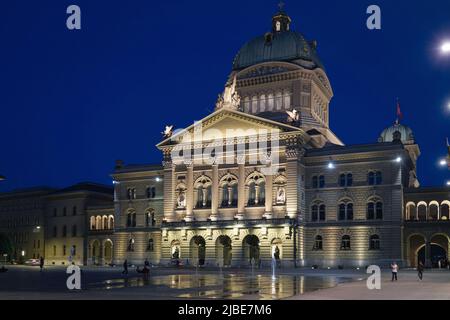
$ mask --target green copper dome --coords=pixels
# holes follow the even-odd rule
[[[290,62],[304,67],[310,69],[320,68],[324,69],[317,55],[315,42],[308,42],[301,33],[290,31],[270,33],[256,38],[248,42],[241,48],[234,61],[233,70],[240,70],[260,63],[276,61],[286,62]]]
[[[403,125],[399,123],[395,123],[394,125],[387,128],[382,132],[378,140],[380,142],[392,142],[396,140],[400,141],[404,144],[413,144],[415,139],[414,140],[414,135],[412,129],[407,126]]]

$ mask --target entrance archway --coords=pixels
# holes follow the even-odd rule
[[[106,240],[104,244],[104,263],[108,265],[112,264],[113,256],[113,244],[111,240]]]
[[[206,248],[206,243],[204,238],[200,236],[195,236],[191,239],[190,246],[190,254],[191,262],[195,265],[202,266],[205,264]]]
[[[408,242],[408,248],[409,246],[408,255],[409,264],[411,267],[415,267],[418,265],[418,261],[422,261],[423,264],[425,264],[425,260],[419,260],[418,257],[418,253],[421,248],[425,246],[426,242],[424,241],[426,241],[424,236],[419,234],[415,234],[410,236]]]
[[[244,259],[250,263],[251,264],[255,265],[259,265],[260,259],[260,251],[259,242],[260,242],[258,237],[254,235],[249,235],[244,238],[243,243],[244,255]]]
[[[100,241],[96,240],[94,240],[91,244],[91,258],[90,256],[93,265],[97,265],[100,263],[101,257],[101,250]]]
[[[431,267],[434,268],[444,267],[446,264],[447,259],[447,255],[446,250],[439,245],[437,244],[433,244],[432,242],[431,247]],[[426,246],[423,246],[422,248],[418,250],[417,257],[418,261],[422,261],[423,264],[426,260]]]
[[[223,236],[218,237],[216,241],[216,259],[217,263],[221,266],[231,266],[232,258],[232,241],[230,237],[221,235]]]

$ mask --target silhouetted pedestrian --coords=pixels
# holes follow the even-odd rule
[[[128,262],[126,259],[123,264],[123,270],[122,274],[124,274],[128,275]]]
[[[41,255],[40,260],[40,270],[42,273],[44,266],[44,262],[45,262],[43,257]]]
[[[399,280],[398,279],[397,274],[398,276],[398,270],[399,268],[396,262],[394,262],[391,264],[392,276],[392,282],[395,281]]]
[[[423,261],[419,261],[417,268],[419,280],[423,280],[423,276],[424,266],[422,262]]]

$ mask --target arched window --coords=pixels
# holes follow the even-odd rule
[[[219,186],[220,184],[221,194],[221,207],[224,208],[232,207],[236,207],[238,203],[238,182],[237,178],[233,175],[229,174],[226,174],[220,181]]]
[[[340,187],[345,187],[346,185],[346,176],[345,174],[341,174],[339,180]]]
[[[439,204],[436,202],[431,202],[429,206],[429,220],[435,221],[438,220],[439,212]]]
[[[325,189],[325,178],[322,174],[320,177],[319,175],[319,188],[323,189],[324,187]]]
[[[96,220],[95,216],[91,216],[90,221],[90,226],[91,230],[96,230]]]
[[[198,178],[195,183],[194,186],[196,194],[196,204],[195,208],[200,209],[212,208],[211,207],[211,181],[208,177],[204,176]]]
[[[276,94],[275,103],[275,107],[277,111],[282,110],[283,105],[282,92],[280,91],[279,90]]]
[[[259,112],[265,112],[266,110],[266,95],[264,94],[263,93],[260,97],[260,108]]]
[[[263,175],[258,172],[255,172],[248,176],[246,183],[248,190],[248,203],[247,201],[248,206],[265,206],[265,179]]]
[[[136,227],[136,212],[132,210],[129,210],[127,214],[127,227]]]
[[[368,175],[368,184],[371,185],[375,185],[375,176],[374,172],[369,172]]]
[[[383,203],[379,201],[379,202],[376,203],[376,219],[378,220],[382,220],[383,218]]]
[[[102,220],[101,216],[97,216],[96,219],[96,230],[101,230],[102,228]]]
[[[313,176],[312,179],[312,187],[313,189],[317,189],[318,187],[318,178],[317,176]]]
[[[252,99],[252,112],[253,114],[258,112],[258,98],[257,96],[253,96]]]
[[[379,200],[374,200],[367,203],[367,220],[382,220],[383,218],[383,203]]]
[[[115,226],[114,225],[114,216],[110,216],[109,219],[108,228],[109,230],[113,230]]]
[[[372,250],[380,250],[380,237],[377,235],[372,235],[371,237],[370,235],[369,245],[369,249]]]
[[[148,241],[147,247],[147,251],[149,252],[153,252],[154,250],[154,241],[151,237]]]
[[[319,235],[318,234],[315,238],[315,240],[313,250],[315,251],[319,251],[323,250],[323,237]]]
[[[382,173],[379,171],[378,170],[375,174],[375,184],[377,185],[381,185],[383,180],[382,179]]]
[[[284,105],[284,109],[286,109],[286,110],[291,108],[291,105],[292,95],[290,91],[286,90],[285,92],[284,90],[284,99],[283,103]]]
[[[321,221],[325,221],[326,219],[326,207],[323,203],[319,208],[319,220]]]
[[[349,174],[341,174],[339,179],[339,183],[340,187],[351,187],[353,183],[353,176],[350,172]]]
[[[267,103],[267,110],[269,111],[273,111],[274,109],[275,102],[274,101],[274,96],[271,92],[268,96]]]
[[[318,221],[318,213],[319,209],[318,205],[313,205],[311,211],[311,219],[313,222]]]
[[[440,219],[446,221],[448,221],[450,218],[450,202],[443,202],[441,205],[441,210]]]
[[[351,250],[351,239],[349,235],[343,235],[341,239],[341,245],[340,250],[342,250],[346,251]]]
[[[422,202],[417,205],[418,216],[418,220],[421,221],[426,221],[427,219],[427,204],[423,202]]]
[[[382,183],[382,175],[381,171],[372,171],[368,173],[368,184],[371,185],[381,185]]]
[[[250,99],[249,97],[245,97],[244,100],[244,111],[245,113],[249,113],[250,111]]]
[[[155,213],[153,209],[151,209],[146,212],[146,226],[149,227],[151,226],[152,227],[156,225],[155,214]]]
[[[351,187],[353,184],[353,174],[349,173],[348,175],[347,173],[347,187]]]
[[[77,227],[78,226],[74,225],[72,227],[72,237],[77,237]]]
[[[405,219],[409,221],[417,220],[416,219],[416,207],[414,203],[408,203],[406,207],[406,214]]]
[[[107,230],[108,228],[108,218],[107,216],[103,216],[102,221],[102,230]]]
[[[353,220],[353,203],[341,203],[339,206],[339,217],[338,217],[340,221],[351,220]]]

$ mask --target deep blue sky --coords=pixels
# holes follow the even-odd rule
[[[8,177],[8,182],[0,182],[0,191],[40,185],[64,186],[83,181],[109,182],[115,159],[123,159],[127,163],[160,163],[161,155],[154,146],[159,142],[163,125],[170,123],[182,127],[200,119],[213,109],[217,94],[222,91],[234,57],[241,46],[253,37],[271,30],[271,17],[277,10],[277,0],[177,1],[156,1],[44,0],[24,1],[16,0],[2,3],[0,13],[0,173]],[[439,55],[438,46],[443,37],[450,39],[450,0],[413,1],[402,0],[374,1],[357,0],[351,1],[320,0],[310,1],[286,0],[286,9],[293,20],[293,28],[303,33],[309,39],[317,39],[319,54],[325,65],[335,93],[330,108],[332,130],[347,144],[375,142],[383,128],[395,122],[395,97],[400,97],[405,124],[412,127],[422,151],[419,166],[419,175],[423,185],[442,185],[450,174],[436,166],[437,157],[445,154],[445,137],[450,135],[450,114],[444,110],[445,102],[450,99],[450,58]],[[382,31],[370,31],[365,27],[367,6],[375,3],[382,7]],[[82,31],[66,30],[66,7],[71,4],[80,5],[82,12]]]

